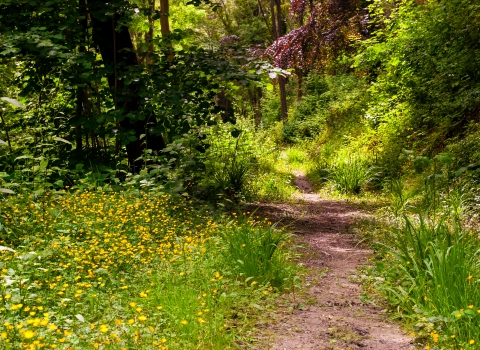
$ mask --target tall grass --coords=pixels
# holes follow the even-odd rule
[[[408,214],[408,196],[400,184],[392,184],[397,193],[398,203],[394,203],[395,215],[400,215],[403,223],[395,227],[383,228],[377,238],[377,247],[383,259],[377,263],[377,269],[385,279],[377,285],[378,289],[384,292],[388,301],[402,316],[414,321],[416,336],[424,340],[428,348],[451,349],[475,349],[480,341],[480,241],[477,232],[465,228],[461,223],[465,205],[461,191],[453,190],[444,194],[437,193],[433,196],[430,188],[427,194],[431,204],[425,206],[425,200],[419,202],[421,213],[414,216]],[[439,210],[438,203],[443,199],[444,207]]]
[[[302,150],[295,148],[290,148],[286,150],[285,154],[288,162],[293,165],[301,165],[308,160],[308,156],[306,152]]]
[[[226,243],[224,253],[227,262],[243,279],[251,283],[256,283],[269,284],[278,288],[284,286],[291,278],[294,271],[289,267],[287,262],[289,257],[285,252],[285,245],[289,239],[289,235],[285,232],[276,228],[275,225],[267,227],[263,225],[257,225],[253,226],[244,224],[236,225],[231,224],[223,233],[223,238]],[[241,221],[252,221],[248,217]]]
[[[428,330],[442,337],[443,341],[455,340],[467,344],[470,340],[479,341],[480,327],[480,279],[479,252],[480,246],[477,235],[463,229],[455,219],[449,223],[443,220],[428,223],[424,217],[420,215],[417,224],[405,216],[405,224],[403,228],[393,230],[386,235],[386,245],[388,253],[395,259],[391,268],[399,279],[392,285],[385,289],[391,302],[401,309],[413,314],[420,312],[435,324],[435,329]],[[439,339],[436,335],[432,340]]]
[[[336,190],[342,193],[351,194],[359,194],[364,187],[375,178],[375,169],[371,167],[365,162],[357,158],[351,158],[338,161],[327,169],[327,174],[326,179],[331,182]]]

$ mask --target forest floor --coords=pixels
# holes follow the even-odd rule
[[[383,307],[361,301],[362,287],[357,278],[358,268],[367,264],[372,252],[366,247],[358,244],[360,239],[350,230],[356,221],[368,216],[368,211],[345,201],[324,200],[316,193],[304,175],[297,172],[295,182],[301,193],[298,204],[260,204],[256,212],[269,218],[273,221],[289,225],[294,234],[295,241],[301,248],[300,261],[307,269],[306,290],[286,296],[284,302],[272,319],[261,327],[259,342],[253,347],[257,349],[290,350],[355,349],[388,350],[414,349],[413,339],[402,331],[398,325],[390,321]]]

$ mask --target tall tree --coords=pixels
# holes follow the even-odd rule
[[[284,69],[294,68],[300,79],[303,74],[313,68],[322,71],[330,62],[335,62],[339,53],[346,50],[350,50],[350,44],[354,40],[363,36],[367,19],[365,11],[361,7],[361,0],[335,0],[319,1],[293,0],[290,9],[290,15],[299,26],[283,36],[277,38],[273,44],[268,48],[266,53],[271,57],[276,65]]]
[[[282,18],[281,7],[281,0],[270,0],[270,6],[273,38],[276,42],[283,34]],[[278,75],[278,79],[280,95],[282,120],[285,122],[288,120],[287,101],[286,96],[286,79],[283,75]]]
[[[94,42],[98,44],[103,61],[109,70],[108,83],[113,92],[116,109],[121,109],[122,113],[119,119],[119,126],[127,131],[133,131],[133,134],[126,146],[129,165],[134,172],[138,172],[143,164],[141,158],[146,147],[158,152],[167,146],[161,134],[148,134],[148,124],[156,125],[155,115],[144,115],[141,111],[140,97],[139,93],[140,85],[128,75],[140,67],[133,45],[128,28],[123,21],[125,15],[121,6],[112,7],[112,3],[107,0],[92,0],[89,4],[89,11],[92,21]]]

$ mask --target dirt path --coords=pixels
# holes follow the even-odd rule
[[[364,215],[357,207],[342,201],[323,200],[314,192],[307,179],[301,173],[296,173],[296,185],[302,192],[301,198],[302,204],[261,205],[258,211],[275,221],[289,222],[293,225],[295,232],[301,243],[306,244],[308,250],[302,262],[313,271],[307,278],[308,291],[304,301],[305,305],[292,311],[284,310],[275,322],[264,327],[260,343],[256,348],[277,350],[312,349],[318,350],[327,349],[354,349],[391,350],[414,349],[412,339],[401,331],[398,326],[388,321],[381,307],[364,303],[359,299],[362,292],[361,286],[352,279],[356,272],[356,268],[367,263],[370,251],[357,245],[358,239],[348,231],[354,221]]]

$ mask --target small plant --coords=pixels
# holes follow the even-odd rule
[[[247,178],[249,171],[251,167],[249,163],[245,160],[239,159],[234,155],[229,162],[224,164],[222,169],[213,175],[218,186],[229,198],[234,199],[238,198],[246,190],[247,184]]]
[[[386,187],[388,191],[390,199],[390,208],[394,215],[398,216],[404,213],[411,205],[411,201],[415,193],[407,190],[403,181],[399,179],[392,179],[386,183]]]
[[[286,155],[288,162],[292,164],[299,163],[301,164],[305,162],[308,158],[307,154],[303,151],[295,148],[290,148],[286,151]]]
[[[270,284],[275,287],[281,287],[285,284],[290,272],[286,263],[288,256],[282,246],[287,241],[289,237],[284,231],[277,229],[275,225],[268,227],[259,224],[255,226],[248,225],[249,220],[244,218],[243,223],[230,223],[222,235],[226,243],[226,248],[224,252],[227,263],[243,277],[248,282],[254,283]]]
[[[333,183],[336,189],[340,192],[348,194],[359,194],[364,186],[373,179],[375,178],[374,168],[369,166],[362,160],[355,158],[351,158],[351,159],[340,161],[329,168],[327,179]]]

